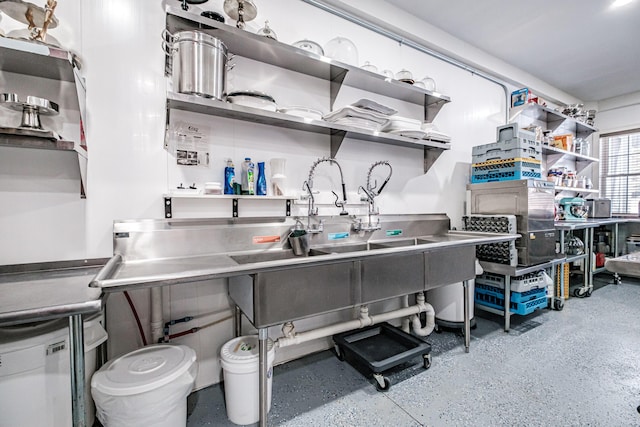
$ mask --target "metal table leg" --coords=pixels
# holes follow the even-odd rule
[[[510,328],[510,318],[511,314],[510,309],[510,295],[511,291],[510,287],[511,283],[511,278],[509,275],[505,275],[505,291],[504,314],[504,328],[505,332],[509,332]]]
[[[468,280],[463,280],[463,289],[464,295],[463,299],[464,321],[465,353],[469,353],[470,349],[470,327],[469,304],[469,294],[468,290],[469,288],[468,284]]]
[[[267,427],[267,416],[268,400],[267,385],[268,363],[268,328],[262,328],[258,330],[259,346],[259,427]]]
[[[85,417],[85,390],[84,383],[85,373],[83,325],[82,314],[69,316],[70,367],[71,387],[72,416],[73,427],[85,427],[86,422]]]
[[[234,331],[235,337],[238,337],[242,335],[242,313],[240,308],[236,305],[234,309]]]

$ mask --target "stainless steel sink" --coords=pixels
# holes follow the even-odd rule
[[[369,249],[369,245],[365,242],[361,243],[349,244],[340,244],[328,246],[315,247],[310,250],[310,256],[331,254],[340,253],[345,253],[354,252],[365,251]]]
[[[459,235],[443,234],[445,235],[437,235],[421,237],[416,239],[418,245],[419,244],[440,243],[456,241],[462,241],[467,240],[470,238],[469,236]]]
[[[229,257],[239,264],[247,264],[287,259],[296,257],[292,250],[281,250],[279,251],[273,251],[239,255],[232,255]]]
[[[369,244],[370,249],[379,249],[392,248],[401,247],[412,246],[416,245],[416,241],[415,237],[410,239],[399,239],[384,241],[373,242]]]

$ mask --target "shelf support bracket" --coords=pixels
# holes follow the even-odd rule
[[[426,147],[424,147],[424,173],[427,173],[428,171],[433,165],[439,157],[442,154],[443,150],[434,149]]]
[[[346,135],[346,131],[335,131],[331,133],[331,148],[330,153],[332,158],[335,158],[344,139]]]
[[[172,218],[172,198],[170,197],[165,197],[164,200],[164,204],[165,218]]]
[[[232,201],[232,217],[234,218],[238,218],[239,215],[238,210],[239,199],[237,198],[233,198]]]
[[[330,80],[331,78],[330,87],[330,109],[332,112],[335,108],[334,103],[337,97],[348,71],[344,68],[338,67],[332,65],[330,68]]]

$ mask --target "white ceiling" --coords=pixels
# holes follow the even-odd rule
[[[583,101],[596,101],[640,91],[640,0],[614,9],[610,8],[612,0],[388,0],[387,2],[512,65],[528,72],[532,75]]]

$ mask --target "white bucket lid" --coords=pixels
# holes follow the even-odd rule
[[[156,389],[172,382],[188,371],[196,360],[196,354],[194,350],[184,345],[157,344],[144,347],[110,361],[92,376],[91,386],[99,391],[111,396],[122,396],[142,393]]]
[[[231,340],[224,344],[221,350],[221,357],[223,361],[239,364],[248,363],[254,363],[259,357],[259,341],[257,335],[252,335],[250,336],[242,336]],[[268,338],[267,345],[267,350],[270,356],[272,356],[274,352],[274,345],[272,340]]]

